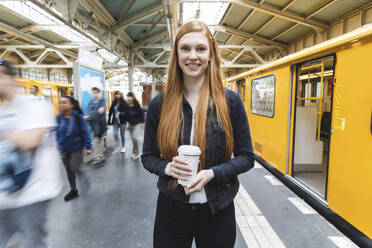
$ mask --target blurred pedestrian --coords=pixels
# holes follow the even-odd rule
[[[118,144],[119,140],[118,134],[120,129],[121,147],[121,153],[125,153],[125,131],[127,123],[127,117],[128,105],[124,99],[122,94],[119,90],[114,93],[114,99],[112,102],[109,112],[108,121],[108,125],[113,125],[113,133],[116,143],[117,141]]]
[[[139,142],[141,133],[144,127],[144,113],[139,103],[136,98],[132,92],[129,92],[126,99],[129,106],[128,108],[127,115],[127,119],[129,124],[128,129],[130,133],[131,138],[133,146],[133,151],[131,157],[132,160],[136,160],[140,157],[138,144]]]
[[[85,194],[89,187],[89,182],[81,167],[83,163],[83,148],[88,156],[91,152],[91,139],[86,122],[82,115],[82,112],[78,104],[77,100],[70,96],[63,96],[60,101],[60,108],[61,112],[57,117],[57,121],[58,125],[57,130],[57,140],[60,152],[61,152],[62,160],[66,169],[67,174],[70,187],[70,191],[64,198],[65,201],[69,201],[75,198],[79,195],[76,183],[76,176],[78,176],[79,182],[79,186],[85,188]]]
[[[194,238],[197,248],[234,248],[236,236],[236,225],[234,205],[233,200],[238,191],[239,183],[237,176],[253,167],[254,158],[248,122],[244,106],[238,94],[223,88],[221,65],[221,55],[216,41],[213,35],[205,24],[199,21],[192,21],[182,25],[176,35],[168,71],[168,80],[165,86],[165,93],[154,98],[150,104],[148,111],[144,139],[142,161],[145,168],[159,177],[157,185],[159,189],[154,230],[154,248],[171,247],[191,248]],[[200,163],[191,165],[178,156],[178,148],[182,145],[192,145],[187,147],[201,153],[200,158]],[[192,166],[197,169],[197,174],[192,178]],[[188,181],[185,186],[178,184],[178,180]]]
[[[107,129],[106,119],[105,104],[105,100],[101,96],[101,91],[98,87],[93,87],[92,90],[93,100],[89,103],[87,115],[83,117],[89,122],[90,126],[93,133],[93,152],[94,156],[92,164],[97,164],[102,162],[105,160],[104,153],[105,148],[104,145],[104,137],[106,133]]]
[[[47,217],[47,210],[51,199],[55,198],[59,193],[62,187],[60,175],[60,163],[54,131],[56,126],[54,110],[53,106],[48,101],[42,100],[36,100],[29,96],[17,95],[15,78],[15,74],[13,69],[9,62],[0,59],[0,98],[7,100],[0,104],[0,140],[6,142],[16,150],[29,153],[30,165],[28,170],[31,172],[25,181],[20,185],[18,180],[22,178],[23,173],[14,173],[10,176],[19,188],[15,191],[0,190],[0,247],[5,247],[9,239],[17,232],[21,232],[24,242],[24,247],[35,248],[41,248],[48,247],[46,223]],[[6,152],[2,147],[0,153]],[[15,163],[14,168],[19,167]]]
[[[39,94],[39,87],[36,85],[32,85],[30,88],[30,93],[33,98],[37,100],[45,100],[45,98]]]

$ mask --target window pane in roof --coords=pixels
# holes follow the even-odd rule
[[[114,62],[117,58],[118,57],[104,49],[99,49],[98,52],[98,54],[106,60],[110,62]]]
[[[218,25],[221,20],[229,4],[227,3],[204,3],[196,2],[194,3],[186,2],[184,3],[183,4],[183,18],[182,22],[185,23],[189,21],[197,19],[198,20],[202,21],[208,25]]]
[[[121,65],[125,66],[128,65],[127,62],[123,61],[125,60],[121,60],[116,64]]]
[[[0,1],[0,4],[20,15],[24,18],[29,20],[40,25],[40,28],[49,30],[73,42],[84,42],[93,43],[89,40],[74,30],[65,25],[54,17],[50,15],[46,12],[37,6],[32,3],[28,2],[14,1]],[[58,11],[57,14],[61,15]]]

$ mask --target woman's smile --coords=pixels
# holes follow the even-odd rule
[[[178,47],[178,62],[184,75],[185,76],[195,78],[203,76],[208,66],[210,54],[209,44],[208,39],[202,32],[191,32],[181,36]]]

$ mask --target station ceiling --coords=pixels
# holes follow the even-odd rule
[[[216,13],[210,13],[208,6],[219,5],[220,19],[209,25],[221,48],[225,70],[247,69],[256,67],[267,62],[268,54],[277,53],[276,59],[287,54],[289,44],[310,32],[321,33],[329,29],[330,25],[347,14],[371,4],[370,0],[234,0],[227,1],[221,0],[41,0],[18,1],[28,7],[43,12],[46,18],[54,19],[50,22],[37,21],[29,16],[20,14],[17,9],[9,7],[17,1],[0,1],[0,56],[12,54],[28,65],[42,66],[55,65],[68,67],[70,62],[76,59],[79,47],[84,47],[103,56],[109,54],[112,59],[105,59],[105,68],[112,69],[126,68],[128,63],[145,71],[154,70],[164,74],[170,52],[170,47],[176,31],[176,27],[187,21],[185,17],[191,15],[184,10],[194,11],[193,18],[209,18]],[[68,26],[79,37],[78,41],[56,30],[62,26]]]

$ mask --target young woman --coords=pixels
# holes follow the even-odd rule
[[[140,138],[140,134],[142,129],[144,126],[144,113],[139,103],[132,92],[127,93],[127,102],[129,106],[127,113],[127,119],[129,123],[128,130],[130,133],[132,141],[133,147],[133,152],[131,158],[132,160],[136,160],[140,157],[139,152],[138,143]]]
[[[88,156],[91,152],[91,140],[87,124],[82,115],[82,113],[77,101],[73,98],[69,96],[63,96],[60,101],[60,108],[61,112],[57,117],[57,121],[58,125],[57,130],[57,142],[62,156],[62,160],[65,166],[71,190],[64,198],[65,201],[69,201],[77,197],[78,197],[78,191],[76,183],[76,175],[79,179],[79,186],[85,187],[85,191],[89,188],[89,183],[81,168],[83,161],[83,149],[86,148],[85,152]]]
[[[120,129],[121,145],[121,153],[125,153],[125,131],[127,122],[126,118],[126,114],[128,109],[128,105],[125,101],[121,92],[117,90],[114,94],[114,100],[113,100],[109,111],[108,124],[109,125],[113,125],[113,132],[116,142],[120,142],[119,141],[118,133]]]
[[[169,64],[168,79],[165,89],[164,95],[159,95],[151,101],[148,111],[145,132],[142,160],[144,167],[151,172],[159,176],[158,184],[159,194],[158,198],[154,230],[154,248],[167,247],[190,248],[194,237],[197,248],[233,248],[236,237],[236,226],[233,200],[238,191],[239,185],[237,176],[253,167],[254,159],[248,122],[243,104],[240,98],[236,93],[223,88],[221,69],[221,56],[214,37],[204,23],[197,21],[193,21],[183,25],[177,33]],[[191,181],[187,187],[183,187],[177,183],[178,178],[186,181],[191,174],[191,167],[177,156],[177,148],[182,144],[198,146],[202,150],[198,173]]]

